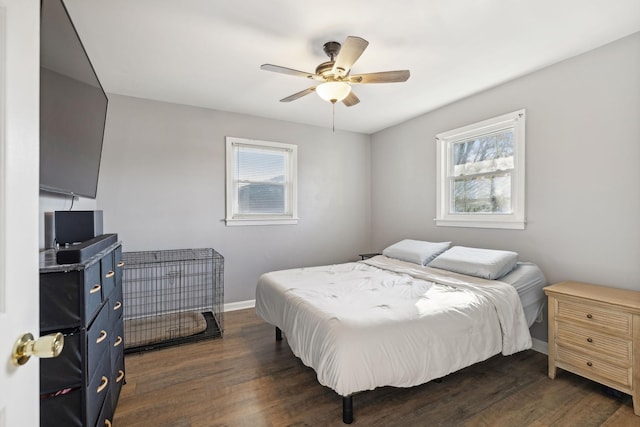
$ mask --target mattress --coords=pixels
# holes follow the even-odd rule
[[[261,318],[283,331],[294,354],[315,371],[319,382],[343,396],[383,386],[410,387],[438,378],[500,353],[507,355],[532,347],[528,324],[516,286],[502,281],[487,280],[422,266],[381,256],[358,262],[271,272],[260,276],[256,290],[256,312]],[[532,286],[515,274],[511,279],[524,291]]]
[[[543,289],[547,284],[546,278],[541,270],[536,264],[529,262],[518,262],[516,268],[511,272],[499,280],[514,287],[520,298],[529,328],[543,311],[546,299]]]

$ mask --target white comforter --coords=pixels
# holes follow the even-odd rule
[[[531,347],[531,339],[519,297],[513,287],[498,281],[480,279],[408,263],[381,256],[362,262],[270,272],[260,276],[256,292],[256,311],[265,321],[278,327],[283,331],[294,354],[317,373],[318,381],[343,396],[381,386],[411,387],[445,375],[500,353],[508,355]]]

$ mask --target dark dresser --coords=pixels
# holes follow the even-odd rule
[[[49,250],[40,253],[40,336],[58,332],[64,333],[64,348],[58,358],[40,359],[40,392],[41,426],[111,426],[113,416],[121,388],[125,381],[122,275],[123,269],[121,244],[117,240],[117,235],[105,235],[97,251],[85,250],[75,263],[59,264],[60,256],[56,256],[59,251]]]

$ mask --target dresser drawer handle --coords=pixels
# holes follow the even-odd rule
[[[103,375],[101,379],[101,383],[98,387],[97,390],[97,394],[101,393],[107,386],[108,384],[108,378],[104,376]]]
[[[588,319],[592,319],[593,318],[592,314],[588,313],[590,314],[587,314],[586,316]]]
[[[121,336],[118,336],[113,346],[115,347],[119,346],[122,342],[123,340]]]
[[[117,266],[118,268],[122,268],[125,264],[123,261],[119,261],[121,262],[118,262]]]
[[[107,279],[112,277],[116,274],[115,273],[114,271],[110,271],[105,275],[105,279],[106,277]]]
[[[586,366],[592,367],[593,366],[592,362],[588,361],[590,362],[585,363],[588,365]]]
[[[124,371],[120,370],[118,371],[118,375],[115,381],[119,383],[123,379],[125,374]]]
[[[97,293],[95,292],[100,292],[101,288],[101,286],[100,284],[96,284],[90,289],[89,293],[92,294]]]
[[[107,333],[105,330],[101,330],[100,333],[99,337],[96,340],[96,344],[98,344],[104,341],[107,337]]]
[[[104,421],[104,427],[112,427],[112,424],[110,420],[106,419]]]
[[[588,339],[587,337],[587,342],[592,343],[593,343],[593,339],[589,337]]]
[[[122,303],[119,301],[118,301],[114,304],[113,311],[117,311],[118,310],[122,307]]]

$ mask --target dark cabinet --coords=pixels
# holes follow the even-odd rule
[[[57,358],[40,359],[41,426],[110,426],[121,388],[125,378],[124,361],[124,341],[122,283],[122,252],[120,243],[115,243],[82,262],[71,264],[56,264],[54,250],[41,252],[40,267],[40,335],[62,331],[65,341],[63,351]]]

